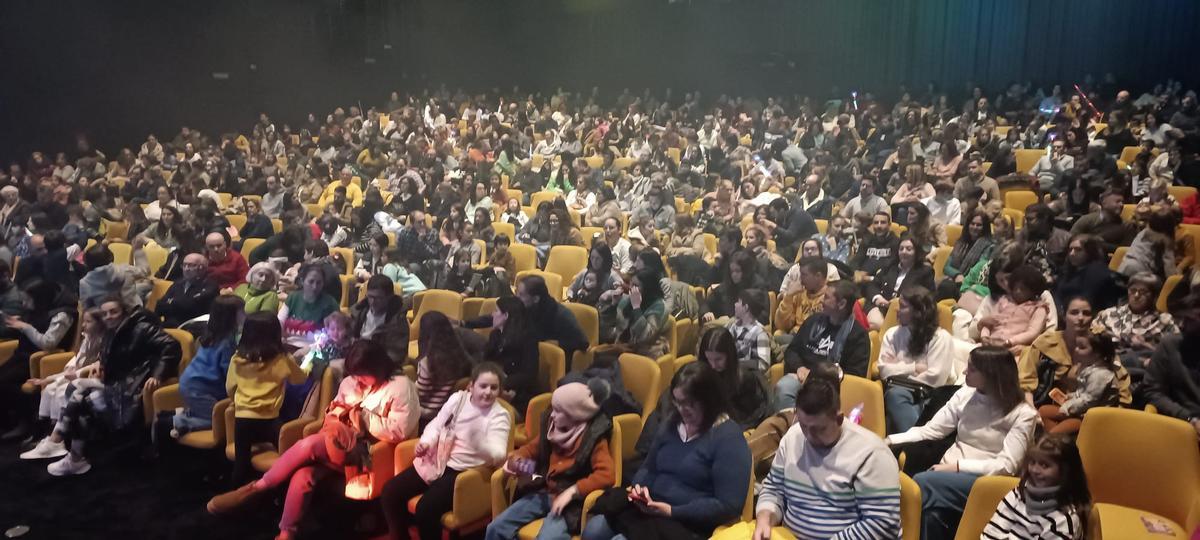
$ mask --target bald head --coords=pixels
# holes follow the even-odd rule
[[[228,251],[228,244],[225,239],[224,235],[218,232],[212,232],[207,235],[205,239],[205,247],[208,261],[217,262],[223,261],[227,255]]]
[[[185,256],[183,263],[183,273],[185,279],[201,279],[206,276],[208,267],[208,260],[204,255],[197,253],[192,253]]]

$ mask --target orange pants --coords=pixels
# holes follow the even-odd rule
[[[1082,422],[1082,418],[1070,417],[1060,420],[1057,419],[1060,409],[1059,405],[1053,404],[1040,406],[1038,411],[1042,421],[1045,430],[1049,433],[1074,433],[1079,431]]]

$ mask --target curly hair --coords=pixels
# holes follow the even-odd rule
[[[916,357],[924,354],[938,329],[939,325],[937,306],[934,302],[931,292],[923,287],[913,286],[905,290],[901,295],[901,302],[907,303],[911,311],[911,319],[908,327],[911,337],[908,344],[907,351],[909,355]]]

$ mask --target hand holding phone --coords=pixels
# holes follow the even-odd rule
[[[1056,404],[1062,405],[1067,399],[1067,395],[1063,391],[1058,388],[1052,388],[1048,394],[1048,395]]]

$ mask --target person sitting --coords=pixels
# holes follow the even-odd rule
[[[1056,385],[1069,389],[1069,378],[1077,371],[1072,360],[1076,342],[1094,332],[1092,327],[1095,312],[1090,301],[1081,295],[1066,300],[1062,329],[1051,329],[1039,336],[1017,361],[1022,390],[1026,392],[1027,401],[1036,406],[1052,402],[1049,393]],[[1114,358],[1117,401],[1123,407],[1131,407],[1132,399],[1130,375],[1118,359]]]
[[[644,269],[633,276],[630,282],[629,295],[622,299],[617,308],[616,342],[624,346],[632,352],[655,359],[669,352],[668,317],[660,281],[661,276],[654,271]]]
[[[583,287],[583,281],[585,276],[589,271],[594,272],[599,280],[596,285],[599,290],[609,290],[618,285],[624,285],[624,279],[614,265],[613,255],[610,247],[603,243],[597,242],[592,245],[589,255],[588,265],[575,276],[566,292],[568,298],[575,298],[579,296]]]
[[[325,414],[321,431],[297,441],[275,461],[262,478],[247,483],[235,490],[214,497],[207,504],[208,511],[215,515],[227,514],[286,484],[288,488],[284,498],[278,538],[289,539],[296,537],[297,529],[309,506],[313,489],[319,483],[338,478],[339,468],[368,465],[356,460],[356,448],[369,447],[377,441],[396,443],[412,438],[417,432],[417,405],[413,383],[407,377],[394,375],[393,366],[380,344],[362,339],[353,346],[346,358],[345,369],[346,374]]]
[[[763,291],[763,284],[755,270],[756,264],[753,254],[745,250],[738,250],[733,254],[721,282],[710,289],[703,311],[702,320],[706,323],[732,316],[734,312],[734,303],[742,291],[753,289]]]
[[[1098,312],[1094,324],[1117,339],[1117,354],[1135,380],[1140,380],[1157,346],[1165,336],[1180,333],[1171,314],[1158,312],[1154,306],[1162,286],[1161,280],[1155,274],[1144,272],[1131,277],[1127,285],[1127,303]]]
[[[168,205],[161,208],[161,213],[151,225],[133,237],[131,243],[136,249],[150,241],[161,247],[168,249],[177,248],[184,237],[190,234],[183,222],[178,209],[174,206]]]
[[[316,334],[323,328],[325,317],[339,309],[338,301],[324,292],[324,274],[320,267],[310,265],[300,275],[300,289],[289,295],[277,314],[283,328],[285,339],[289,345],[296,347],[308,346],[315,342]]]
[[[103,300],[113,295],[119,295],[126,306],[142,306],[143,296],[148,290],[143,291],[138,282],[143,275],[135,267],[125,264],[115,263],[113,254],[106,244],[98,243],[84,253],[84,264],[87,272],[79,283],[79,296],[82,306],[86,309],[98,307]],[[0,260],[0,274],[9,274],[8,264]],[[6,309],[1,304],[0,310]]]
[[[1071,229],[1071,235],[1088,234],[1099,237],[1104,244],[1106,253],[1114,252],[1116,247],[1129,245],[1137,232],[1134,224],[1124,222],[1121,215],[1124,204],[1124,196],[1121,191],[1109,190],[1100,196],[1100,210],[1085,215],[1076,220]]]
[[[982,532],[982,538],[1037,538],[1069,540],[1081,540],[1084,536],[1087,509],[1090,505],[1090,496],[1079,451],[1068,435],[1045,435],[1028,449],[1026,455],[1018,486],[1004,496]]]
[[[263,262],[254,265],[247,274],[244,282],[237,286],[233,294],[243,300],[245,313],[249,314],[261,311],[277,313],[280,306],[279,296],[276,289],[279,281],[279,274],[270,263]]]
[[[925,441],[936,441],[955,433],[955,441],[937,463],[927,470],[912,477],[921,488],[922,500],[922,530],[928,539],[951,539],[975,480],[982,475],[1013,475],[1017,473],[1035,429],[1038,414],[1024,399],[1019,385],[1015,360],[1005,347],[983,346],[973,350],[970,354],[965,372],[965,383],[927,423],[887,437],[887,443],[892,447]],[[906,463],[906,471],[921,467],[911,457]]]
[[[990,260],[995,244],[992,238],[991,224],[985,213],[977,211],[967,215],[962,234],[955,243],[943,269],[944,280],[938,284],[938,298],[958,299],[962,291],[962,286],[968,273],[980,262]]]
[[[772,538],[771,528],[782,523],[796,538],[897,538],[900,534],[900,497],[899,470],[886,445],[878,436],[853,421],[847,421],[839,410],[840,392],[837,382],[814,376],[800,388],[794,402],[796,420],[780,441],[769,472],[763,482],[756,507],[754,540]]]
[[[182,280],[174,281],[155,307],[155,312],[162,317],[164,326],[168,328],[177,328],[189,321],[208,313],[213,302],[219,293],[218,285],[208,276],[208,261],[203,254],[193,253],[184,257]]]
[[[1066,260],[1055,283],[1054,296],[1056,303],[1064,306],[1067,299],[1078,296],[1087,298],[1095,310],[1103,310],[1117,305],[1120,294],[1120,290],[1109,267],[1102,243],[1099,238],[1089,235],[1076,235],[1071,238],[1068,244]]]
[[[382,270],[382,274],[400,287],[404,298],[410,298],[416,293],[427,289],[418,274],[410,270],[409,259],[399,247],[389,249],[384,253],[385,263]]]
[[[782,295],[775,317],[775,328],[785,334],[795,334],[809,316],[821,309],[827,286],[827,262],[819,257],[804,257],[799,263],[800,271],[799,286]],[[781,344],[790,343],[790,339],[780,339]]]
[[[930,400],[931,389],[954,384],[957,375],[954,371],[954,345],[952,336],[938,325],[938,307],[929,291],[921,287],[913,287],[901,294],[897,315],[898,325],[888,329],[882,336],[878,361],[879,376],[887,388],[884,394],[888,433],[904,432],[915,425]]]
[[[704,238],[704,231],[700,228],[696,227],[694,219],[690,215],[682,214],[675,217],[675,229],[665,250],[664,254],[673,268],[677,269],[682,281],[699,285],[707,282],[707,277],[711,272],[711,267],[714,261],[713,255],[708,252]]]
[[[496,308],[492,315],[493,326],[484,350],[484,360],[495,363],[503,368],[506,376],[501,396],[518,411],[526,411],[529,400],[537,394],[539,367],[539,344],[532,338],[532,327],[537,323],[530,318],[526,308],[520,300],[512,296],[497,298]]]
[[[737,364],[765,373],[772,362],[771,337],[762,323],[766,308],[763,302],[764,296],[760,290],[743,290],[734,305],[734,315],[725,327],[734,338]]]
[[[655,530],[664,538],[708,538],[716,527],[738,518],[744,505],[750,480],[751,457],[741,426],[727,418],[728,405],[717,373],[705,363],[692,362],[679,369],[673,377],[669,390],[674,409],[654,435],[651,447],[641,466],[633,476],[628,489],[610,488],[598,500],[581,536],[585,540],[609,540],[618,536],[637,537],[637,531]]]
[[[857,251],[858,238],[852,225],[851,219],[838,215],[830,220],[826,233],[813,236],[812,239],[817,241],[820,254],[831,262],[840,263],[844,265],[849,263],[852,255]]]
[[[863,214],[871,216],[881,212],[891,215],[891,208],[887,200],[876,194],[876,187],[874,178],[865,177],[861,180],[858,195],[853,198],[842,208],[840,215],[847,220],[856,219],[858,215]]]
[[[1187,421],[1200,436],[1200,379],[1197,375],[1200,362],[1200,355],[1182,353],[1194,346],[1200,346],[1200,293],[1192,292],[1179,301],[1173,308],[1178,317],[1181,330],[1179,334],[1166,335],[1159,341],[1148,367],[1144,383],[1145,396],[1150,405],[1154,405],[1161,414]]]
[[[1075,389],[1067,393],[1061,389],[1051,391],[1049,396],[1053,402],[1039,407],[1039,413],[1043,426],[1048,433],[1073,433],[1079,430],[1084,414],[1093,407],[1117,405],[1118,399],[1118,363],[1113,337],[1100,332],[1086,332],[1077,336],[1072,350],[1071,359],[1073,366],[1078,368],[1066,387]]]
[[[305,243],[303,260],[299,265],[295,265],[286,273],[288,277],[292,278],[292,282],[297,283],[302,281],[310,268],[320,269],[322,281],[322,290],[327,296],[338,300],[341,296],[341,285],[340,276],[342,272],[344,262],[339,260],[335,262],[327,245],[319,240],[310,240]]]
[[[990,287],[994,299],[998,288],[1005,292],[996,303],[987,309],[983,306],[975,313],[980,344],[1006,347],[1016,355],[1046,329],[1055,325],[1047,323],[1052,308],[1041,298],[1046,291],[1046,283],[1042,273],[1033,266],[1021,265],[1005,276],[998,268],[995,287]]]
[[[421,421],[423,425],[434,419],[452,396],[456,385],[470,370],[471,360],[451,322],[445,315],[439,312],[432,311],[421,315],[418,342],[417,378],[416,382],[421,412]]]
[[[764,371],[755,364],[743,364],[737,361],[737,352],[733,335],[726,329],[719,327],[709,327],[700,338],[696,361],[709,365],[717,374],[728,401],[728,412],[730,419],[745,429],[752,429],[765,419],[771,412],[770,400],[764,378]]]
[[[96,379],[75,379],[75,389],[71,394],[54,429],[54,438],[63,442],[68,451],[61,459],[47,466],[47,472],[54,476],[77,475],[87,473],[92,468],[85,455],[88,444],[99,441],[105,434],[118,434],[142,424],[144,417],[142,409],[144,391],[154,392],[168,377],[173,376],[182,354],[179,342],[163,331],[155,315],[137,306],[126,306],[118,296],[111,296],[100,302],[100,311],[109,336],[104,342],[100,353],[99,374]]]
[[[537,275],[528,275],[519,280],[516,287],[515,294],[525,305],[529,312],[530,320],[535,320],[540,323],[532,326],[534,337],[537,341],[556,341],[566,354],[566,358],[571,359],[574,352],[586,350],[589,345],[588,340],[575,317],[568,308],[551,297],[544,278]],[[487,328],[492,326],[491,314],[485,314],[476,319],[462,322],[465,328]]]
[[[442,536],[442,515],[453,507],[455,479],[463,472],[479,466],[496,467],[504,460],[512,422],[506,409],[497,403],[503,384],[503,370],[492,362],[482,362],[472,370],[468,389],[454,393],[425,428],[415,448],[413,465],[387,482],[383,490],[382,505],[391,538],[395,540],[409,539],[409,525],[416,525],[420,540],[439,540]],[[414,513],[409,511],[409,500],[421,494]]]
[[[239,252],[230,248],[228,233],[222,230],[208,234],[205,239],[206,256],[208,261],[207,274],[210,279],[215,282],[219,290],[233,289],[245,282],[250,266]]]
[[[350,316],[353,322],[351,335],[359,339],[370,339],[383,345],[388,355],[396,365],[402,365],[407,361],[410,338],[410,330],[405,304],[402,297],[396,295],[394,286],[390,279],[382,275],[374,275],[367,280],[365,297],[351,308]]]
[[[1179,211],[1163,206],[1157,206],[1145,217],[1147,225],[1133,239],[1117,270],[1120,274],[1129,277],[1142,272],[1151,272],[1161,279],[1181,273],[1177,263],[1188,253],[1176,251],[1176,229],[1181,220]]]
[[[249,198],[244,198],[243,205],[245,210],[246,220],[245,225],[238,231],[238,235],[241,239],[254,238],[260,238],[265,239],[270,237],[275,234],[274,227],[271,220],[271,216],[264,214],[260,201]],[[264,198],[268,196],[268,194],[263,194]]]
[[[857,251],[851,259],[850,266],[870,278],[895,265],[897,257],[899,240],[891,229],[891,215],[884,212],[878,212],[872,216],[869,233],[860,238]]]
[[[506,474],[526,477],[534,474],[545,479],[544,485],[536,484],[518,492],[510,506],[492,520],[486,530],[484,540],[515,540],[519,529],[533,520],[544,518],[537,538],[546,539],[567,538],[580,532],[583,500],[589,493],[610,487],[614,480],[614,464],[607,439],[612,429],[612,421],[600,411],[611,389],[602,379],[591,379],[586,384],[575,382],[558,387],[552,394],[550,410],[545,413],[540,425],[540,434],[508,456],[503,469]]]
[[[863,296],[872,307],[867,314],[872,329],[878,329],[884,320],[892,299],[897,298],[912,287],[922,287],[928,292],[935,288],[933,271],[926,262],[923,249],[913,237],[906,236],[897,243],[897,264],[881,270],[874,278],[863,285]]]
[[[197,341],[197,349],[181,376],[178,383],[179,393],[184,405],[181,410],[177,410],[171,420],[173,438],[194,431],[208,430],[212,428],[213,409],[217,402],[228,397],[225,384],[230,364],[245,315],[243,302],[239,297],[231,295],[221,295],[214,300],[203,331]]]
[[[41,459],[62,457],[68,452],[60,433],[50,431],[60,417],[75,387],[73,383],[76,379],[87,379],[96,378],[99,373],[99,358],[106,332],[100,309],[94,308],[84,311],[80,324],[81,338],[79,348],[65,366],[62,372],[42,378],[31,378],[28,382],[35,387],[40,389],[39,402],[35,435],[51,432],[40,440],[32,449],[20,455],[20,459]]]
[[[831,286],[824,298],[821,311],[810,316],[800,328],[784,353],[784,374],[776,384],[774,390],[775,408],[780,411],[793,406],[797,392],[808,372],[822,365],[836,364],[843,372],[862,377],[867,377],[871,348],[870,338],[866,330],[854,317],[854,305],[858,302],[857,287],[848,281],[843,281]]]

